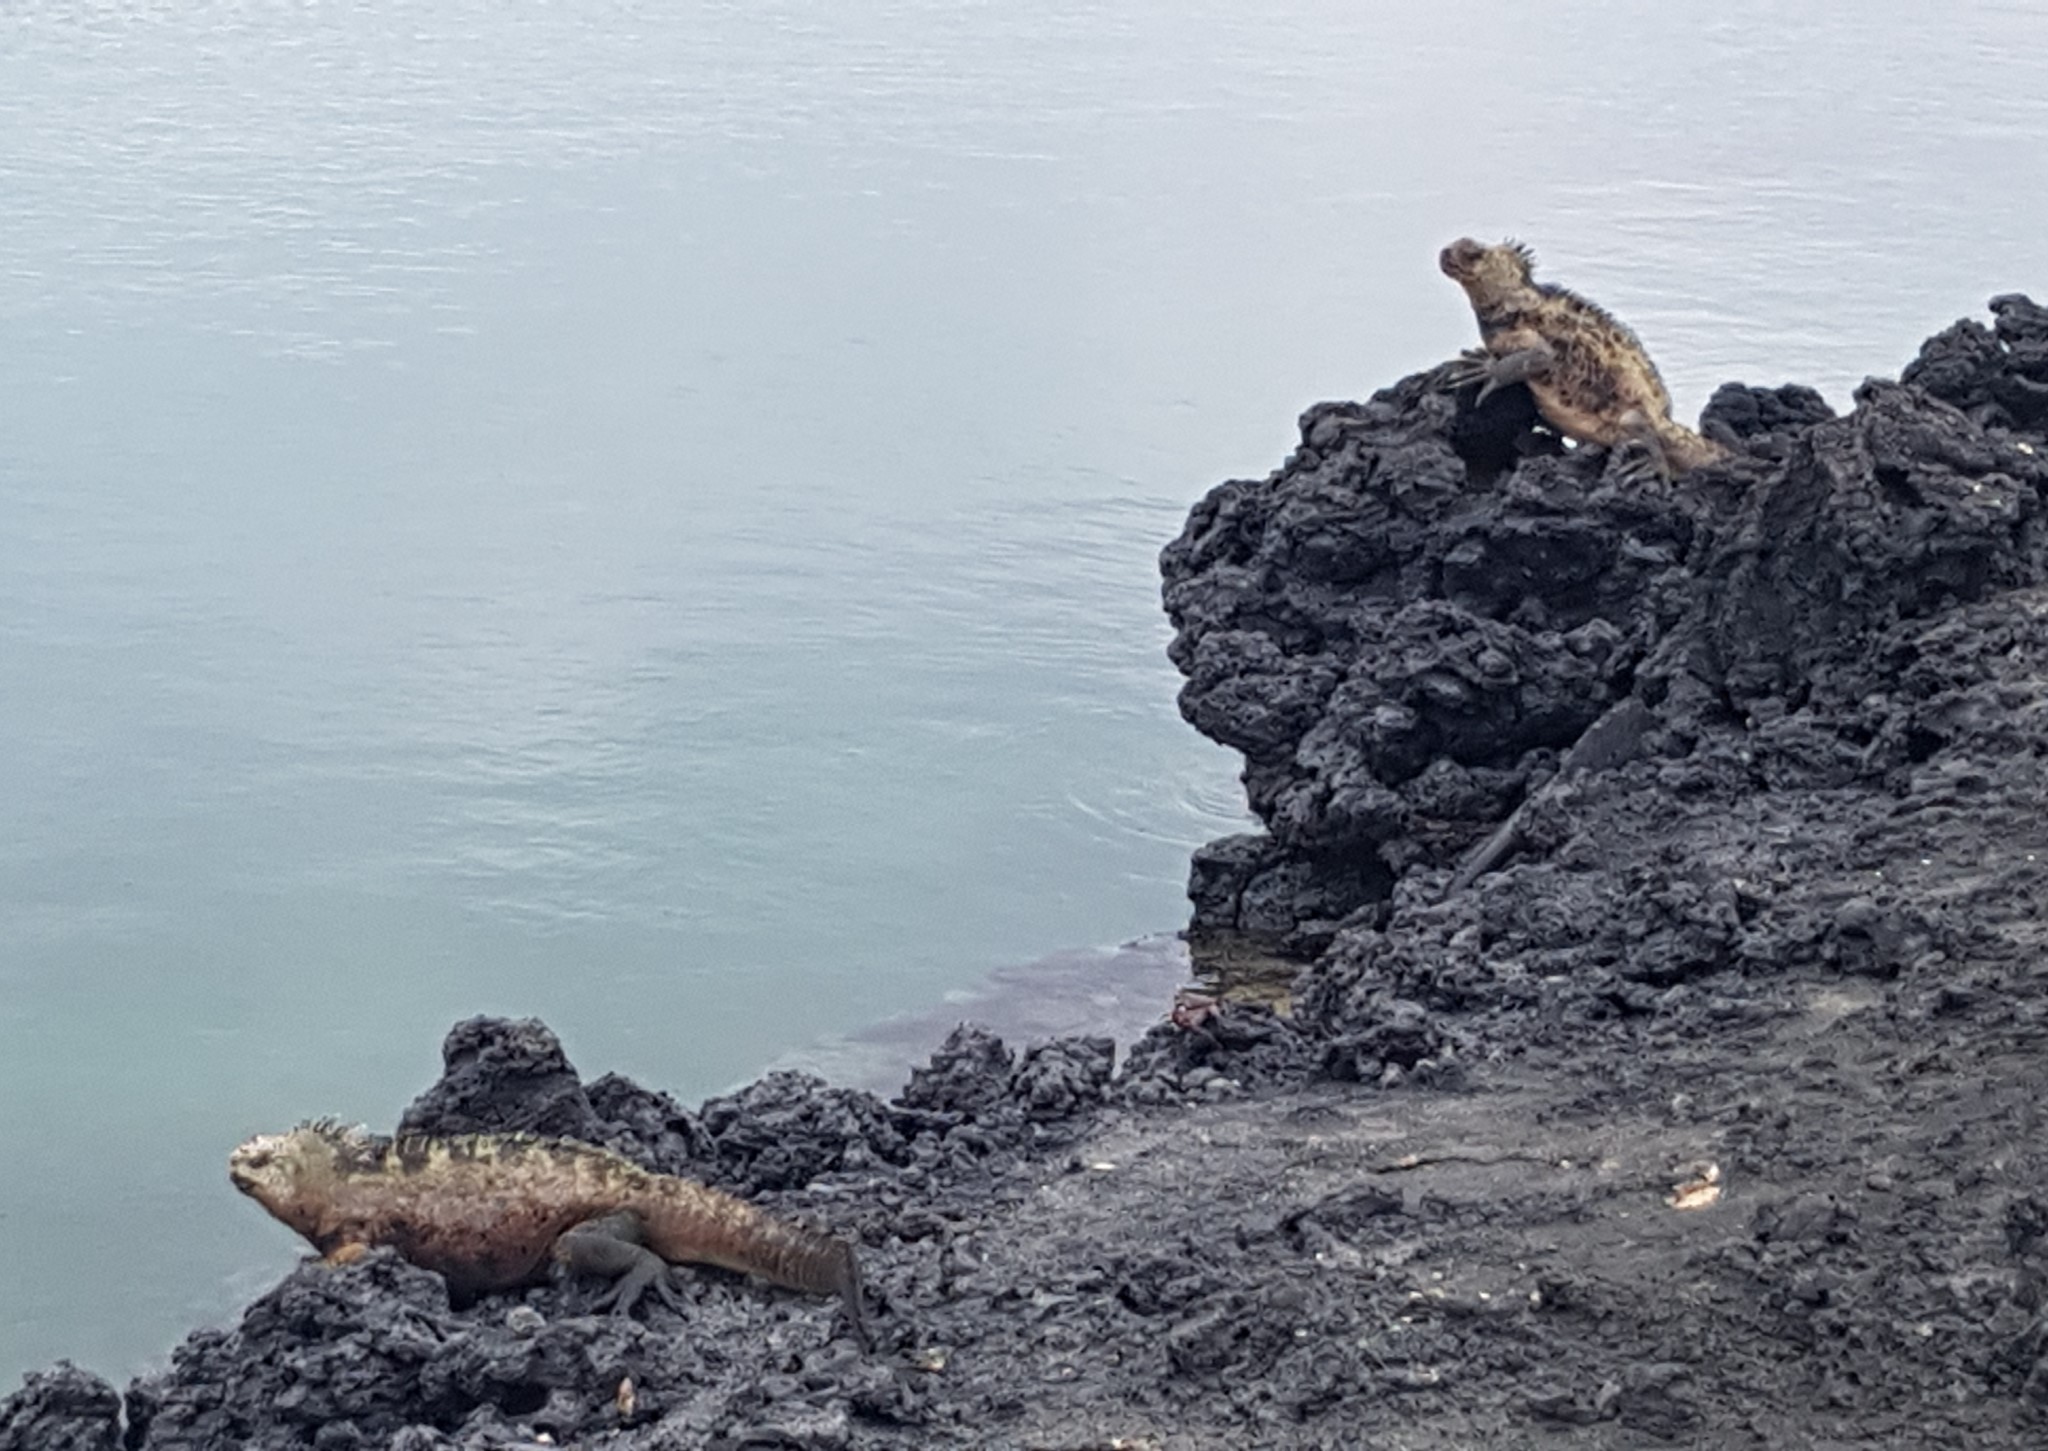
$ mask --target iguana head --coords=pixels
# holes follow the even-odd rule
[[[1438,260],[1441,270],[1464,288],[1474,305],[1479,307],[1532,286],[1533,254],[1522,244],[1511,239],[1493,247],[1468,238],[1461,238],[1443,249]]]
[[[276,1218],[299,1232],[309,1234],[335,1183],[348,1173],[348,1163],[371,1144],[367,1132],[328,1121],[301,1124],[286,1134],[257,1135],[231,1151],[228,1176],[238,1189],[256,1199]]]

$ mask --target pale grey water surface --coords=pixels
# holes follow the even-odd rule
[[[1098,0],[384,5],[42,0],[0,14],[0,1148],[0,1373],[67,1355],[124,1375],[272,1281],[298,1249],[224,1182],[224,1153],[243,1134],[328,1112],[385,1124],[433,1074],[446,1025],[476,1011],[544,1015],[588,1072],[617,1068],[694,1100],[820,1038],[957,999],[995,969],[1178,925],[1187,848],[1239,822],[1234,763],[1177,721],[1153,559],[1204,487],[1277,462],[1306,403],[1364,392],[1469,345],[1472,322],[1433,258],[1452,236],[1513,234],[1646,336],[1690,416],[1723,379],[1815,382],[1834,400],[1997,290],[2048,292],[2048,15],[2041,4],[1604,5]]]

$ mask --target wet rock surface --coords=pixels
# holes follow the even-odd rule
[[[0,1447],[956,1447],[2029,1446],[2048,1433],[2048,672],[2048,312],[2012,297],[1932,339],[1898,383],[1872,382],[1840,418],[1807,389],[1724,387],[1703,424],[1737,456],[1666,486],[1631,485],[1537,431],[1520,389],[1473,409],[1435,374],[1305,416],[1302,446],[1272,478],[1213,490],[1163,557],[1188,719],[1246,754],[1246,792],[1266,831],[1199,853],[1191,881],[1198,934],[1246,933],[1303,961],[1290,1012],[1196,998],[1114,1060],[1106,1038],[1019,1045],[964,1027],[890,1100],[786,1072],[694,1108],[614,1076],[585,1082],[541,1023],[475,1019],[450,1033],[444,1078],[403,1114],[411,1129],[567,1131],[830,1227],[860,1243],[878,1345],[862,1355],[829,1304],[713,1270],[676,1270],[681,1312],[649,1298],[633,1319],[592,1313],[602,1287],[568,1279],[452,1306],[442,1281],[388,1253],[296,1271],[229,1327],[199,1331],[126,1394],[62,1365],[0,1404]],[[222,1187],[222,1213],[258,1214]]]

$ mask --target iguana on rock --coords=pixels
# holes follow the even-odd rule
[[[1533,256],[1526,247],[1512,241],[1493,246],[1462,238],[1441,250],[1440,269],[1464,288],[1480,326],[1483,348],[1464,354],[1461,371],[1465,381],[1483,381],[1479,399],[1511,383],[1526,383],[1544,420],[1573,441],[1610,448],[1639,447],[1650,465],[1665,480],[1724,457],[1724,449],[1671,419],[1671,396],[1636,334],[1597,305],[1561,287],[1533,281]]]
[[[609,1150],[572,1140],[520,1135],[382,1138],[327,1121],[243,1142],[229,1157],[230,1180],[337,1264],[388,1244],[414,1263],[442,1274],[457,1294],[470,1295],[537,1281],[551,1258],[576,1271],[617,1277],[604,1304],[625,1314],[650,1286],[672,1307],[680,1308],[666,1277],[670,1263],[704,1263],[754,1275],[789,1288],[839,1296],[858,1339],[868,1344],[857,1261],[851,1243],[776,1219],[743,1200],[689,1180],[650,1171]]]

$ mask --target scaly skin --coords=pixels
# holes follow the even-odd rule
[[[1671,419],[1671,399],[1659,373],[1633,332],[1598,306],[1566,289],[1532,280],[1533,256],[1514,241],[1491,247],[1463,238],[1442,249],[1440,269],[1464,288],[1480,326],[1484,351],[1466,356],[1469,376],[1486,380],[1480,396],[1512,382],[1526,383],[1544,420],[1573,441],[1611,448],[1635,445],[1647,452],[1651,465],[1666,479],[1726,457],[1720,447]]]
[[[324,1121],[248,1140],[230,1155],[230,1180],[336,1263],[388,1244],[416,1265],[441,1273],[456,1293],[467,1296],[541,1279],[551,1256],[578,1268],[624,1275],[613,1301],[623,1311],[651,1284],[668,1298],[663,1276],[667,1263],[705,1263],[761,1277],[782,1286],[841,1297],[856,1333],[866,1342],[858,1267],[850,1243],[774,1218],[740,1199],[692,1181],[652,1172],[610,1151],[577,1141],[523,1135],[382,1138]]]

